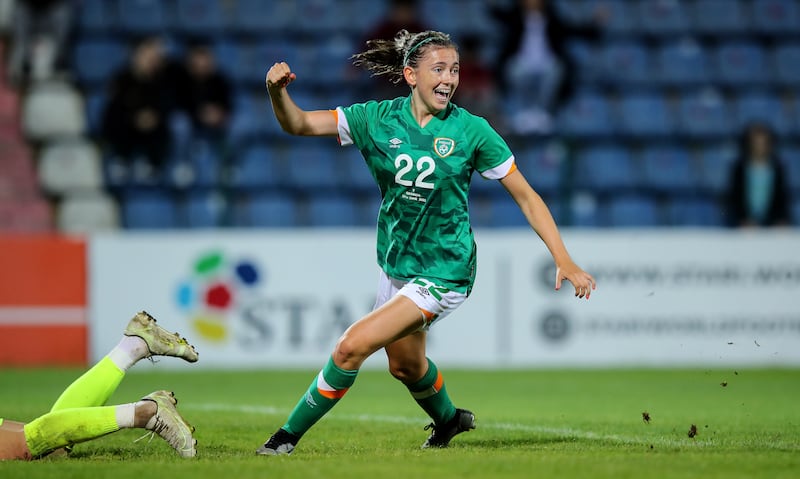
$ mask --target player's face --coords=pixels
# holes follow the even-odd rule
[[[418,62],[413,76],[416,81],[416,88],[415,92],[420,100],[426,105],[431,112],[437,112],[446,108],[459,83],[459,57],[457,51],[453,48],[439,47],[441,48],[429,48]]]

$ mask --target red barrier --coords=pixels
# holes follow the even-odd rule
[[[0,365],[27,366],[52,365],[85,365],[87,361],[87,275],[86,244],[83,239],[55,236],[20,236],[0,236]]]

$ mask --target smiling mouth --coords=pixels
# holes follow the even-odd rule
[[[437,100],[442,101],[448,101],[451,90],[447,89],[444,89],[438,88],[434,90],[434,94]]]

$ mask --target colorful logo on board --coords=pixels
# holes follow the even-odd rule
[[[242,300],[252,294],[263,281],[259,268],[254,262],[244,259],[233,260],[220,251],[212,251],[201,254],[192,264],[190,275],[179,284],[176,293],[176,303],[185,314],[195,332],[206,341],[223,342],[227,340],[230,334],[232,318],[242,304]]]

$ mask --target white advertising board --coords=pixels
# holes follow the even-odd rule
[[[522,230],[477,232],[479,255],[478,279],[472,295],[458,311],[435,325],[429,335],[428,354],[441,364],[467,367],[749,365],[800,365],[800,308],[795,302],[800,289],[800,234],[793,232],[672,231],[563,231],[572,258],[596,277],[599,286],[589,301],[574,299],[569,283],[556,293],[553,289],[555,271],[549,254],[533,232]],[[378,272],[374,259],[374,233],[369,230],[296,230],[274,231],[109,234],[93,236],[90,241],[90,313],[91,359],[99,359],[117,342],[128,317],[137,310],[146,309],[166,327],[180,331],[197,345],[201,360],[195,367],[317,367],[325,361],[342,331],[372,307]],[[367,365],[380,366],[386,362],[380,352]]]

